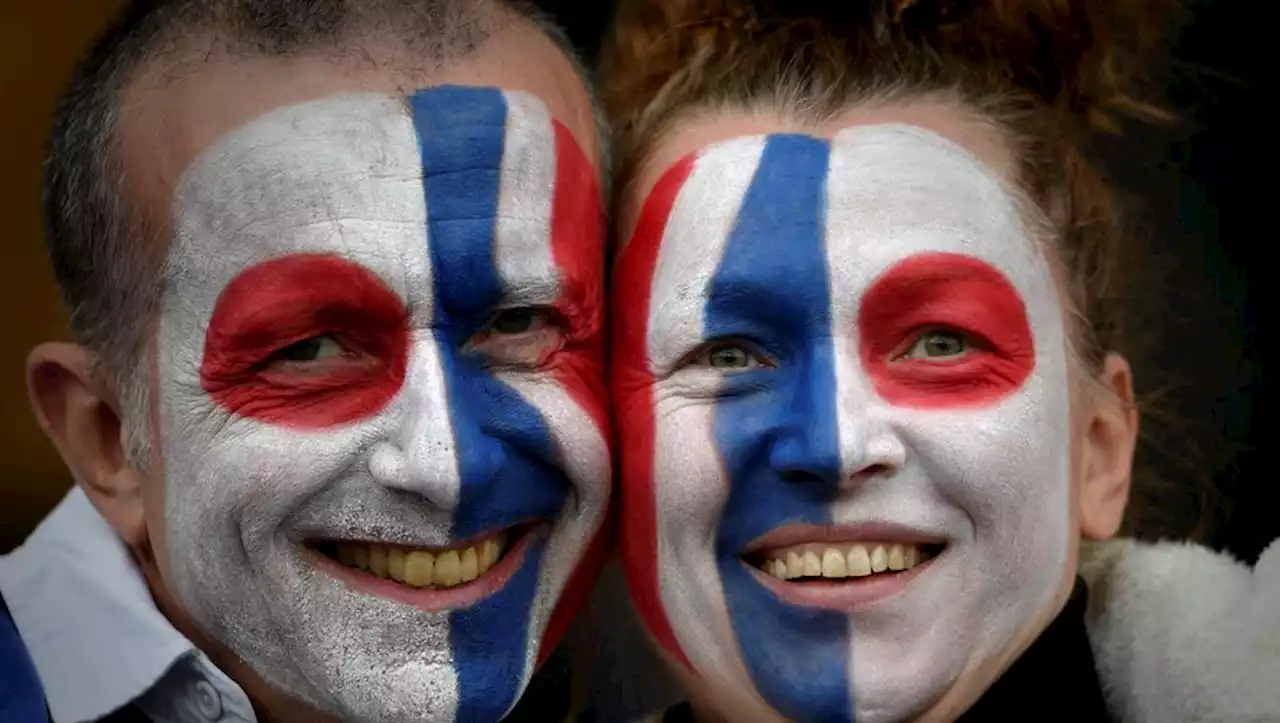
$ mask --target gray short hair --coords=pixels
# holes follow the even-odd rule
[[[148,375],[139,367],[163,290],[163,267],[167,249],[147,215],[132,209],[115,140],[125,89],[146,68],[161,66],[181,51],[184,39],[194,36],[214,37],[232,55],[247,57],[285,57],[311,52],[341,52],[344,41],[369,37],[393,39],[426,63],[439,66],[470,53],[495,30],[492,10],[502,8],[535,24],[564,51],[581,74],[588,79],[565,34],[524,0],[165,0],[132,0],[80,62],[56,109],[45,163],[44,196],[48,251],[76,341],[97,355],[96,375],[120,395],[129,461],[143,467],[149,452],[147,443]]]

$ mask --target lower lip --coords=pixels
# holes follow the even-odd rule
[[[938,558],[934,557],[908,570],[890,574],[878,573],[860,578],[848,578],[828,580],[814,580],[798,583],[783,581],[752,566],[747,566],[760,584],[784,601],[798,606],[849,612],[854,612],[885,601],[902,594],[910,583],[930,569]]]
[[[310,548],[304,548],[304,557],[316,568],[334,577],[355,591],[386,599],[428,612],[439,612],[470,607],[500,591],[524,562],[526,554],[542,528],[534,528],[526,531],[509,550],[486,572],[472,581],[449,588],[416,588],[344,565]]]

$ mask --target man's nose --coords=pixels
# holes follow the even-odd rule
[[[458,360],[433,339],[416,344],[398,403],[398,416],[387,442],[374,453],[370,468],[376,480],[387,486],[419,494],[441,510],[452,511],[458,508],[465,487],[472,496],[493,477],[500,460],[494,443],[487,436],[482,425],[483,404],[467,403],[467,380]]]

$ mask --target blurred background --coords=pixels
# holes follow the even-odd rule
[[[1179,483],[1163,494],[1167,518],[1150,528],[1153,534],[1198,530],[1206,541],[1251,561],[1280,531],[1280,483],[1265,465],[1265,420],[1272,396],[1264,380],[1270,368],[1263,342],[1274,325],[1276,283],[1269,278],[1271,250],[1276,238],[1275,158],[1269,98],[1276,90],[1267,53],[1269,24],[1238,2],[1190,2],[1191,18],[1178,39],[1168,96],[1186,118],[1178,127],[1143,133],[1107,147],[1115,177],[1144,204],[1143,226],[1166,253],[1164,304],[1173,330],[1159,350],[1156,364],[1174,382],[1160,402],[1181,433],[1161,432],[1157,468]],[[0,553],[17,544],[68,489],[70,480],[28,411],[23,377],[25,352],[36,342],[65,336],[63,317],[43,253],[40,177],[42,147],[54,100],[76,57],[121,2],[117,0],[2,0],[0,12],[0,205],[5,256],[0,271]],[[588,57],[594,54],[613,4],[602,0],[545,0],[541,4],[564,23]]]

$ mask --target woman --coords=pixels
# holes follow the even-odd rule
[[[1113,194],[1084,149],[1089,132],[1116,128],[1121,115],[1160,116],[1134,96],[1132,74],[1169,8],[1164,2],[949,2],[828,3],[812,14],[729,0],[650,0],[625,6],[603,77],[622,155],[614,306],[614,409],[622,440],[623,558],[634,600],[651,635],[683,683],[689,702],[665,715],[702,721],[1038,719],[1095,720],[1260,720],[1280,714],[1270,677],[1280,653],[1239,645],[1280,634],[1280,624],[1255,593],[1270,573],[1275,602],[1280,551],[1273,548],[1256,573],[1205,552],[1201,561],[1217,586],[1204,594],[1215,612],[1251,613],[1250,638],[1218,628],[1193,647],[1176,611],[1184,592],[1159,566],[1201,553],[1125,546],[1110,548],[1079,577],[1082,541],[1110,539],[1120,528],[1129,491],[1139,421],[1127,348],[1125,238]],[[1200,661],[1230,666],[1210,677],[1187,675]]]

